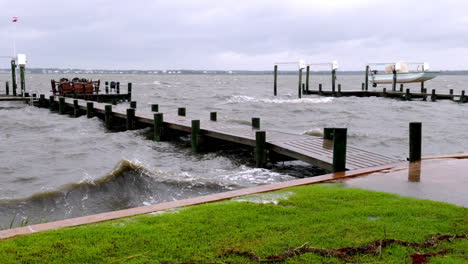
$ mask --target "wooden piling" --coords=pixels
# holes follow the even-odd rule
[[[94,103],[92,102],[87,102],[86,107],[87,111],[86,109],[87,118],[93,118],[94,116]]]
[[[255,129],[260,129],[260,118],[256,117],[254,117],[251,119],[252,123],[252,128]]]
[[[409,159],[408,159],[410,162],[417,161],[421,160],[422,137],[422,124],[419,122],[411,122],[409,126]]]
[[[105,83],[105,91],[107,95],[109,92],[109,83],[107,80]]]
[[[117,99],[113,98],[112,101],[112,105],[117,105]]]
[[[421,92],[425,89],[424,85],[424,81],[422,81],[421,84]]]
[[[186,116],[186,108],[178,108],[178,116]]]
[[[394,68],[393,72],[393,76],[392,87],[392,91],[396,91],[397,77],[397,72]],[[402,88],[401,90],[400,88],[400,92],[403,92]]]
[[[7,80],[5,84],[6,95],[9,95],[9,83]]]
[[[50,111],[54,111],[55,109],[55,97],[53,96],[49,96],[49,109]]]
[[[191,125],[191,142],[192,152],[197,153],[199,152],[199,145],[200,127],[200,120],[192,120]]]
[[[404,84],[402,82],[400,85],[400,92],[403,92],[404,88]]]
[[[163,113],[155,113],[154,116],[154,141],[162,141],[163,127]]]
[[[128,83],[127,91],[128,95],[128,101],[131,101],[132,99],[132,83]]]
[[[369,74],[370,66],[368,65],[366,65],[365,76],[365,85],[364,87],[366,92],[368,90],[369,82]]]
[[[151,111],[154,112],[159,112],[159,105],[157,104],[152,104],[151,107]]]
[[[74,100],[73,101],[73,116],[75,117],[79,117],[80,112],[79,103],[78,105],[78,100],[76,99]]]
[[[406,89],[405,98],[406,101],[411,101],[411,98],[410,89]]]
[[[21,90],[23,94],[24,94],[26,90],[25,79],[25,66],[21,66],[20,64],[20,80]]]
[[[120,94],[120,82],[117,82],[116,85],[116,93],[119,94]]]
[[[362,83],[361,86],[361,90],[364,91],[365,91],[365,83]]]
[[[217,121],[217,112],[211,112],[210,115],[210,120],[213,121]]]
[[[63,115],[64,114],[66,113],[66,107],[65,98],[63,97],[59,97],[59,114]]]
[[[17,96],[17,90],[16,73],[16,67],[17,67],[14,59],[12,60],[11,61],[11,65],[12,81],[12,85],[13,95],[16,96]]]
[[[318,87],[319,91],[319,95],[322,95],[323,93],[322,88],[322,84],[319,84],[319,89]]]
[[[255,160],[256,166],[257,168],[261,168],[265,167],[266,159],[265,147],[266,145],[266,135],[265,131],[256,131],[255,154]]]
[[[276,65],[274,65],[274,96],[277,96],[277,76],[278,66]]]
[[[341,94],[341,84],[338,84],[338,89],[337,96],[340,96]]]
[[[333,128],[324,128],[323,131],[323,139],[332,140],[333,140]]]
[[[436,90],[434,89],[432,89],[431,100],[432,101],[436,101],[437,99]]]
[[[425,101],[427,100],[427,89],[425,89],[427,88],[423,89],[422,96],[422,100]]]
[[[308,66],[310,65],[306,66],[306,82],[305,86],[306,94],[310,93],[309,92],[309,87],[310,71],[310,66]]]
[[[298,91],[298,98],[301,98],[302,96],[301,90],[302,80],[302,69],[303,71],[302,67],[300,70],[299,68],[299,76]]]
[[[347,129],[345,128],[336,128],[334,129],[333,130],[333,157],[332,172],[338,172],[345,171],[346,169],[346,159],[347,137]]]
[[[39,107],[45,107],[46,102],[45,100],[45,96],[44,94],[40,94],[39,101]]]
[[[332,71],[332,90],[333,96],[335,96],[336,76],[336,71],[334,68]]]
[[[306,94],[305,85],[306,84],[302,83],[302,94]]]
[[[465,95],[465,90],[463,90],[461,91],[460,102],[465,103],[463,102],[467,101],[467,99]]]
[[[129,130],[134,130],[135,128],[135,108],[128,108],[126,111],[126,129]]]
[[[135,101],[131,101],[130,103],[130,107],[136,109],[137,107],[137,102]]]
[[[449,92],[450,95],[453,95],[453,89],[450,89]]]
[[[111,129],[112,127],[112,121],[113,117],[112,110],[112,105],[105,105],[105,118],[104,123],[105,121],[105,126],[107,129]]]
[[[383,88],[383,97],[387,97],[387,89],[385,88]]]

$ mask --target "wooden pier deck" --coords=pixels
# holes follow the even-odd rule
[[[331,171],[333,166],[333,140],[324,139],[320,137],[294,134],[277,131],[267,130],[266,135],[265,148],[270,154],[274,153],[289,159],[300,160],[327,170]],[[199,136],[208,137],[252,147],[256,147],[256,132],[260,130],[247,125],[233,124],[221,121],[201,120]],[[351,146],[347,146],[346,155],[346,169],[350,170],[378,166],[398,162],[398,160],[374,153],[362,150]],[[192,130],[192,118],[184,116],[164,114],[164,118],[163,127],[172,130],[180,131],[190,134]],[[135,115],[135,122],[151,127],[155,124],[154,117],[155,112],[151,112],[148,105],[148,110],[137,109]],[[76,99],[64,98],[64,102],[70,110],[78,108],[84,114],[87,110],[87,105],[88,101]],[[93,114],[103,118],[105,114],[105,106],[110,104],[93,102]],[[128,119],[127,112],[113,108],[112,113],[113,118],[124,120]],[[55,105],[60,97],[54,97]],[[43,99],[48,104],[50,99]],[[77,106],[73,101],[77,100]]]
[[[27,101],[33,99],[30,97],[24,97],[16,96],[4,95],[0,95],[0,101]]]

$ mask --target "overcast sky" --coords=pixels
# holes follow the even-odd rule
[[[275,61],[296,61],[303,58],[307,63],[338,61],[342,70],[362,70],[366,62],[428,61],[433,69],[456,70],[461,69],[468,70],[468,0],[386,0],[286,0],[282,1],[268,0],[168,0],[162,1],[152,0],[84,0],[76,1],[54,0],[0,0],[0,56],[13,54],[13,36],[16,35],[17,52],[28,54],[29,67],[66,67],[92,69],[170,69],[270,70]],[[8,62],[3,59],[0,63],[0,68],[8,68]],[[12,16],[19,16],[19,21],[15,25],[11,22]]]

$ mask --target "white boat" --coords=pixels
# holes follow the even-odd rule
[[[393,83],[394,73],[394,69],[396,76],[396,83],[418,83],[427,81],[432,79],[436,77],[440,72],[432,71],[428,71],[430,66],[426,63],[410,63],[398,62],[396,63],[380,63],[370,64],[367,66],[374,65],[385,65],[385,71],[382,73],[376,70],[370,70],[369,75],[369,81],[375,85],[380,84],[388,84]],[[419,65],[416,71],[411,71],[408,69],[408,65]]]

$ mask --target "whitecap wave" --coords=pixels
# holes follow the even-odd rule
[[[233,103],[254,102],[263,103],[284,104],[309,104],[324,103],[328,103],[332,102],[334,98],[330,97],[317,98],[285,99],[276,99],[256,98],[252,97],[243,95],[239,95],[235,96],[231,96],[227,101],[227,103]]]

